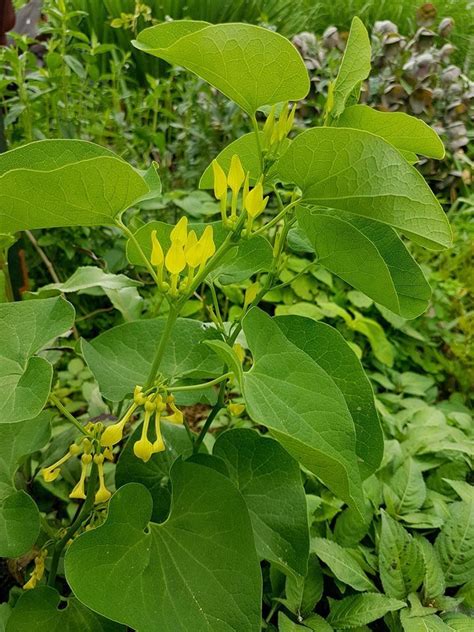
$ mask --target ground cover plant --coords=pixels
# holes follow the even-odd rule
[[[432,291],[405,241],[439,252],[452,246],[451,230],[443,209],[414,165],[419,155],[442,160],[445,149],[435,132],[422,121],[403,113],[377,112],[358,102],[361,85],[370,72],[370,44],[364,25],[355,17],[340,69],[328,92],[323,125],[293,133],[296,104],[307,96],[310,81],[303,60],[290,42],[272,31],[246,24],[215,25],[190,21],[164,22],[138,33],[135,49],[197,74],[238,106],[254,128],[216,155],[200,178],[199,189],[212,192],[221,213],[218,221],[140,219],[140,211],[164,196],[157,164],[140,171],[103,146],[80,140],[39,140],[0,155],[0,224],[4,251],[18,231],[84,226],[95,232],[109,226],[122,233],[131,274],[113,274],[94,266],[80,267],[67,281],[55,283],[20,301],[0,304],[2,369],[0,381],[2,473],[0,521],[0,554],[8,559],[26,556],[27,571],[23,590],[14,589],[0,612],[7,632],[26,630],[249,630],[467,630],[472,603],[473,495],[469,484],[470,418],[461,400],[438,403],[433,379],[399,373],[372,375],[372,382],[384,387],[377,398],[357,356],[357,347],[334,327],[297,313],[271,314],[266,300],[296,283],[282,275],[291,252],[309,253],[320,269],[353,287],[352,301],[371,300],[394,319],[411,320],[426,311]],[[104,292],[127,322],[80,339],[72,301],[76,292]],[[346,327],[375,339],[374,326],[358,312],[345,310]],[[140,291],[151,286],[159,317],[140,320]],[[221,296],[244,282],[243,304],[223,314]],[[82,389],[88,411],[80,417],[64,404],[74,388]],[[189,417],[200,405],[205,413],[199,425]],[[194,319],[196,302],[208,318]],[[211,434],[214,424],[225,424],[225,432]],[[68,365],[55,372],[66,352]]]

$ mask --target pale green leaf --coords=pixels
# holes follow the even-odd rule
[[[62,598],[54,588],[47,586],[40,586],[34,590],[26,591],[21,595],[10,615],[5,632],[55,632],[125,632],[125,627],[104,618],[88,609],[74,597],[67,599]]]
[[[449,613],[443,616],[443,620],[449,627],[450,631],[457,632],[472,632],[473,621],[472,617],[464,614],[458,613]]]
[[[382,522],[379,546],[379,571],[384,591],[390,596],[399,599],[403,599],[420,587],[424,577],[424,564],[420,549],[415,539],[397,522],[384,512],[382,512]]]
[[[359,468],[363,477],[367,477],[377,469],[381,461],[383,450],[383,437],[375,406],[372,388],[360,362],[341,334],[334,328],[324,323],[319,323],[307,318],[298,316],[284,316],[275,318],[276,323],[291,342],[310,356],[331,378],[342,393],[353,420],[356,433],[356,449],[359,460]]]
[[[379,619],[389,612],[397,611],[405,606],[404,602],[381,594],[371,593],[365,593],[367,594],[353,595],[338,601],[330,599],[330,612],[328,618],[328,622],[337,629],[345,629],[352,628],[370,623]]]
[[[291,182],[302,188],[302,202],[342,210],[390,225],[421,244],[434,249],[442,249],[450,246],[452,239],[451,230],[444,211],[419,172],[405,161],[398,151],[381,138],[365,131],[343,128],[312,128],[298,135],[277,163],[278,174],[286,182]]]
[[[342,547],[336,542],[323,538],[313,538],[311,541],[311,550],[315,552],[318,556],[331,570],[338,579],[358,591],[376,591],[376,588],[356,560]]]
[[[174,21],[157,25],[144,30],[133,43],[140,50],[190,70],[217,88],[251,115],[260,107],[285,101],[296,101],[305,97],[309,89],[309,78],[304,62],[295,48],[286,38],[271,30],[248,24],[221,24],[213,25],[202,22],[189,27],[189,22]],[[183,33],[192,27],[193,32]]]
[[[354,318],[346,322],[349,327],[367,337],[375,357],[381,362],[387,366],[392,367],[394,362],[395,352],[394,348],[387,338],[381,325],[376,321],[361,315],[360,313],[354,311]]]
[[[350,32],[342,61],[333,88],[333,105],[330,111],[331,117],[337,118],[344,110],[347,100],[360,83],[368,77],[371,69],[371,48],[368,33],[363,23],[358,17],[354,17],[352,21]]]
[[[234,349],[222,340],[211,340],[203,342],[221,358],[223,362],[234,375],[238,381],[240,388],[243,386],[243,370],[241,361]]]
[[[407,319],[415,318],[426,310],[431,294],[431,289],[420,269],[393,228],[382,223],[341,211],[334,211],[322,209],[305,209],[301,207],[297,211],[298,222],[316,251],[318,262],[353,286],[362,291],[375,301]]]
[[[448,587],[461,585],[473,577],[474,569],[474,494],[468,502],[455,502],[449,506],[449,516],[435,542],[435,549],[439,557]]]
[[[304,620],[304,625],[311,630],[315,632],[333,632],[332,626],[324,619],[319,615],[314,613]]]
[[[426,600],[431,601],[437,597],[444,594],[446,586],[443,571],[437,554],[432,544],[424,537],[418,537],[417,539],[422,555],[425,569],[423,583],[423,593]]]
[[[426,123],[420,119],[402,112],[382,112],[366,105],[355,105],[345,109],[335,124],[340,127],[354,128],[367,131],[380,136],[402,152],[411,152],[436,159],[442,159],[446,153],[442,142],[437,133]]]
[[[126,323],[108,330],[90,342],[82,340],[82,348],[85,360],[98,382],[103,396],[113,401],[119,401],[133,392],[135,386],[144,384],[151,368],[155,347],[155,341],[159,340],[165,325],[165,318],[158,318]],[[160,371],[168,378],[186,377],[191,378],[212,378],[221,374],[222,364],[210,348],[200,343],[206,340],[218,338],[218,333],[214,328],[197,321],[189,319],[178,319],[163,356]]]
[[[307,468],[318,476],[336,494],[350,504],[359,507],[362,502],[361,482],[356,455],[356,435],[353,421],[342,393],[331,377],[307,354],[288,340],[276,322],[257,307],[248,312],[243,321],[243,327],[255,364],[244,376],[244,396],[250,417],[257,423],[267,426],[284,447]]]
[[[290,572],[304,577],[307,572],[309,549],[309,537],[305,496],[300,469],[296,461],[273,439],[263,437],[253,430],[247,429],[234,429],[220,435],[213,449],[213,454],[225,462],[231,479],[241,493],[247,505],[254,533],[257,552],[261,558],[277,564],[285,573]]]
[[[105,272],[103,269],[93,266],[79,266],[76,270],[64,283],[54,283],[42,287],[40,292],[48,290],[56,290],[63,293],[70,293],[77,292],[94,288],[101,288],[104,290],[117,290],[130,287],[139,286],[140,282],[133,280],[122,274],[114,274]]]
[[[149,197],[150,189],[143,177],[130,165],[109,151],[85,141],[39,141],[2,155],[0,163],[0,217],[2,228],[6,233],[27,229],[68,226],[103,225],[113,224],[116,216],[140,200]]]
[[[171,471],[173,498],[170,515],[164,524],[149,522],[152,511],[152,498],[142,485],[131,483],[119,489],[111,499],[107,520],[102,526],[78,537],[68,549],[65,560],[66,577],[75,594],[81,602],[104,616],[144,632],[154,632],[158,629],[180,632],[226,632],[232,630],[244,632],[259,632],[260,626],[261,575],[253,540],[252,529],[244,501],[229,479],[209,467],[177,461]]]
[[[426,498],[426,487],[421,469],[417,462],[408,456],[403,463],[394,473],[390,480],[390,489],[395,496],[394,510],[396,514],[401,515],[415,511],[422,506]]]
[[[49,299],[0,304],[0,419],[2,423],[16,422],[36,416],[43,408],[49,395],[52,376],[52,366],[43,358],[35,356],[46,344],[67,331],[74,323],[74,309],[71,304],[60,297]]]
[[[451,632],[451,629],[441,618],[434,614],[423,616],[411,616],[410,609],[406,608],[401,611],[400,616],[403,632]]]

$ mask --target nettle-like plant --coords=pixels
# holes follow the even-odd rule
[[[450,246],[451,231],[441,206],[413,165],[419,154],[442,159],[445,150],[435,133],[424,123],[405,114],[376,112],[357,103],[360,85],[370,71],[370,46],[365,27],[355,18],[340,70],[328,96],[325,126],[306,130],[290,139],[296,104],[310,89],[305,65],[293,45],[280,35],[256,26],[182,21],[159,24],[139,33],[136,48],[194,72],[239,105],[248,116],[253,128],[218,154],[201,177],[200,188],[213,189],[221,210],[220,222],[189,224],[185,216],[174,226],[156,220],[133,228],[126,211],[161,193],[156,165],[142,173],[102,146],[75,140],[38,141],[0,155],[0,231],[6,234],[37,228],[116,225],[126,234],[128,262],[149,274],[163,300],[163,317],[125,323],[78,347],[96,379],[103,397],[121,413],[106,423],[75,418],[52,391],[51,342],[73,328],[74,308],[62,295],[1,305],[0,437],[1,469],[0,554],[8,558],[24,555],[38,542],[34,569],[8,621],[6,631],[135,629],[139,632],[221,630],[256,631],[261,629],[262,573],[274,568],[291,579],[293,595],[304,590],[310,547],[304,481],[320,481],[362,518],[366,509],[361,482],[378,469],[384,445],[371,387],[357,356],[335,328],[301,316],[272,317],[257,305],[277,283],[289,235],[313,247],[319,263],[394,313],[410,319],[422,313],[428,305],[431,290],[400,235],[432,249]],[[219,287],[252,278],[241,316],[231,323],[221,320],[218,299]],[[263,432],[238,427],[219,434],[214,443],[207,431],[226,404],[231,416],[246,410],[251,421]],[[48,489],[60,498],[80,501],[70,515],[55,517],[41,512]],[[198,434],[188,425],[181,407],[199,402],[209,403],[210,412]],[[184,317],[189,299],[197,294],[210,302],[211,323]],[[49,442],[54,408],[72,425],[70,431],[57,437],[43,459],[38,451]],[[377,594],[376,616],[405,607],[403,601]],[[316,613],[304,621],[313,629],[332,629]],[[335,606],[334,626],[343,615]],[[266,117],[262,126],[257,119],[257,111]],[[29,469],[18,469],[28,456]],[[31,489],[41,490],[35,502]],[[69,607],[56,608],[66,598]]]

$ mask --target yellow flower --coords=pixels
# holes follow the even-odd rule
[[[213,173],[214,179],[214,194],[217,200],[221,200],[225,198],[227,194],[227,179],[224,171],[215,158],[212,162]]]
[[[258,294],[261,288],[260,284],[257,282],[252,283],[246,290],[244,300],[244,310],[254,301]]]
[[[262,213],[266,206],[268,202],[268,196],[264,198],[263,195],[263,184],[259,181],[256,185],[248,194],[245,198],[245,208],[249,216],[253,219],[257,217]]]
[[[152,445],[153,453],[157,453],[165,450],[166,448],[161,432],[161,424],[160,415],[162,411],[166,408],[166,404],[163,402],[162,397],[158,394],[156,404],[157,411],[155,414],[155,432],[156,436],[155,440]]]
[[[164,419],[169,422],[176,424],[182,424],[184,421],[184,417],[182,412],[176,407],[175,403],[175,399],[173,395],[169,395],[167,398],[167,403],[173,412],[170,416],[165,416]]]
[[[171,244],[166,255],[165,261],[165,265],[168,271],[173,275],[179,275],[180,272],[182,272],[186,265],[186,258],[184,252],[184,246],[185,241],[174,240]]]
[[[44,573],[45,569],[45,561],[47,554],[47,550],[42,550],[39,555],[35,557],[35,567],[31,575],[29,580],[24,584],[23,589],[26,590],[34,589],[39,581],[43,578]]]
[[[240,189],[245,179],[245,173],[238,155],[234,154],[232,157],[227,179],[229,187],[230,187],[234,195],[236,195]]]
[[[61,458],[50,466],[41,469],[41,473],[46,483],[52,482],[57,479],[60,473],[60,467],[73,456],[77,455],[82,451],[81,447],[74,443],[69,446],[68,452]]]
[[[241,364],[244,362],[245,358],[245,351],[240,343],[236,343],[232,346]]]
[[[98,468],[99,484],[99,488],[96,493],[95,498],[95,503],[99,503],[106,502],[111,496],[111,492],[107,488],[105,484],[103,466],[104,458],[103,454],[96,454],[94,457],[94,462]]]
[[[92,456],[89,454],[83,454],[81,458],[81,473],[80,478],[78,482],[73,489],[69,495],[69,498],[74,499],[86,499],[85,488],[85,482],[87,474],[87,470],[89,465],[92,461]]]
[[[118,422],[110,426],[106,427],[101,436],[100,441],[101,446],[106,447],[110,447],[117,444],[122,440],[124,428],[127,423],[136,409],[138,405],[134,402],[129,408],[122,419]]]
[[[188,220],[186,216],[183,216],[173,228],[170,233],[170,239],[172,243],[178,240],[181,244],[185,244],[187,239]]]
[[[199,241],[202,245],[203,250],[201,263],[204,263],[211,257],[215,254],[216,249],[213,236],[213,228],[211,225],[207,225]]]
[[[238,403],[230,402],[227,407],[228,410],[231,415],[236,417],[240,416],[245,409],[245,404],[241,403]]]
[[[158,239],[156,234],[157,230],[153,230],[151,234],[152,244],[151,264],[159,268],[163,266],[164,260],[164,255],[162,247]]]
[[[146,462],[150,459],[153,453],[153,446],[147,437],[151,415],[156,411],[156,405],[153,395],[149,395],[145,403],[145,414],[142,429],[141,438],[134,443],[134,455]]]

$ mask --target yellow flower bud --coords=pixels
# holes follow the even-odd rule
[[[286,126],[286,136],[290,132],[293,126],[295,116],[296,108],[296,104],[294,104],[289,114]]]
[[[145,437],[134,443],[134,453],[136,457],[142,459],[146,464],[151,457],[153,453],[153,446],[151,442]]]
[[[178,241],[182,244],[186,244],[187,236],[188,220],[186,216],[183,216],[174,227],[171,231],[170,236],[171,242]]]
[[[69,495],[69,498],[74,499],[86,499],[85,488],[85,482],[87,474],[88,465],[92,462],[92,456],[89,454],[83,454],[81,458],[81,473],[80,478],[78,482],[73,489]]]
[[[244,300],[244,310],[254,301],[258,294],[261,288],[259,282],[255,282],[249,286],[246,290]]]
[[[268,202],[268,196],[264,198],[263,195],[263,186],[261,182],[258,182],[254,188],[249,192],[245,199],[245,208],[249,216],[253,219],[257,217],[262,213],[266,206]]]
[[[229,187],[230,187],[234,195],[236,195],[240,189],[245,179],[245,173],[238,155],[234,154],[232,157],[227,179]]]
[[[238,343],[233,344],[233,348],[235,352],[238,357],[241,364],[244,362],[245,358],[245,351],[242,346]]]
[[[174,396],[170,395],[167,400],[169,406],[173,412],[171,415],[163,417],[167,421],[176,424],[182,424],[184,421],[184,417],[182,412],[176,406],[174,402]]]
[[[227,179],[224,171],[215,158],[212,162],[213,173],[214,179],[214,194],[217,200],[221,200],[225,198],[227,194]]]
[[[179,275],[180,272],[182,272],[186,265],[186,258],[184,252],[183,244],[186,243],[176,240],[172,241],[171,245],[166,255],[165,261],[165,265],[168,271],[173,275]]]
[[[103,466],[104,458],[103,454],[96,454],[94,457],[94,462],[98,468],[99,484],[99,488],[96,493],[95,498],[95,504],[106,502],[111,496],[111,492],[107,488],[105,484]]]
[[[164,255],[162,247],[157,237],[157,231],[153,230],[151,234],[152,246],[151,262],[153,266],[160,267],[164,264]]]
[[[240,416],[245,409],[245,404],[241,403],[238,403],[230,402],[227,407],[227,408],[229,412],[232,416],[236,417]]]
[[[216,249],[213,237],[213,228],[211,225],[207,225],[199,241],[202,244],[203,250],[202,258],[204,262],[214,255]]]
[[[136,385],[134,389],[134,396],[133,394],[134,403],[138,406],[142,405],[145,403],[146,399],[146,395],[143,394],[142,390],[142,386]]]
[[[267,149],[270,147],[275,124],[275,105],[273,105],[263,127],[264,144]]]

